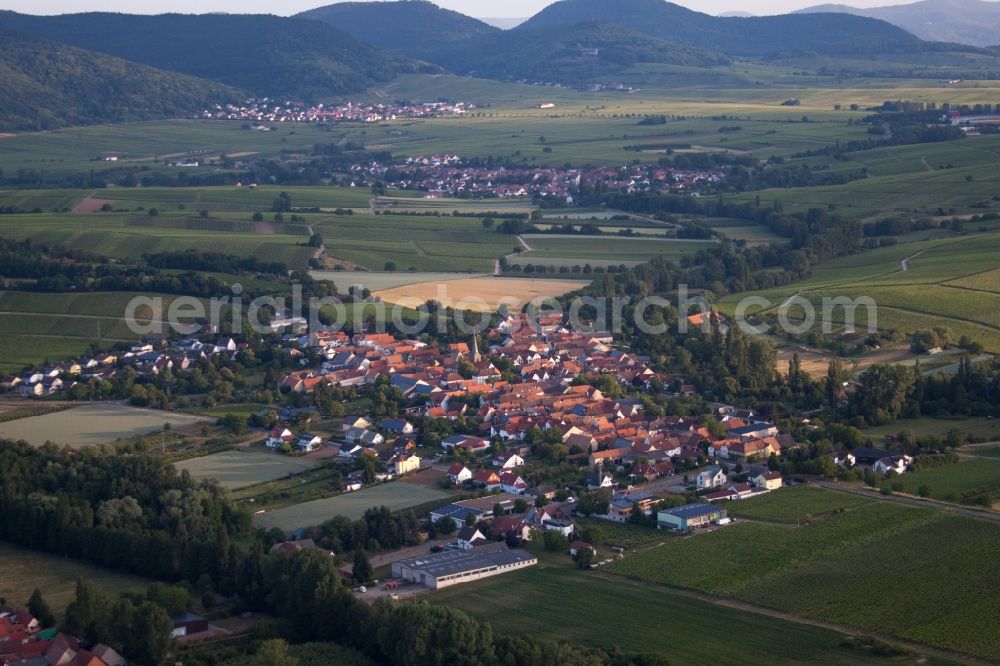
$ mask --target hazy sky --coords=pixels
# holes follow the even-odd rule
[[[230,0],[133,0],[0,0],[0,8],[35,14],[54,14],[90,11],[115,11],[129,13],[160,13],[167,12],[190,13],[225,12],[236,13],[265,13],[288,15],[331,3],[323,0]],[[548,5],[554,0],[505,0],[501,3],[494,0],[436,0],[435,4],[476,17],[528,17]],[[826,0],[673,0],[680,4],[695,10],[714,14],[732,11],[745,11],[758,14],[774,14],[822,3]],[[868,7],[907,3],[915,0],[838,0],[846,4],[861,7]]]

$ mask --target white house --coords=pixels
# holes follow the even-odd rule
[[[295,439],[294,435],[289,429],[280,427],[273,428],[266,442],[267,447],[272,448],[276,448],[285,444],[291,444]]]
[[[309,453],[322,447],[324,441],[319,436],[308,433],[301,435],[296,444],[296,446],[301,452]]]
[[[494,465],[503,470],[512,470],[525,465],[525,460],[520,456],[516,454],[512,454],[509,456],[500,456],[494,459]]]
[[[604,488],[610,488],[614,486],[614,479],[610,474],[602,473],[594,473],[587,476],[586,482],[589,490],[596,490]]]
[[[774,471],[769,471],[757,475],[753,480],[755,486],[759,488],[764,488],[768,490],[773,490],[780,489],[784,483],[780,472]]]
[[[348,442],[361,444],[370,447],[381,445],[385,442],[384,436],[374,431],[358,428],[354,428],[346,433],[345,438]]]
[[[698,474],[696,478],[696,484],[697,488],[702,489],[720,487],[724,485],[727,481],[727,477],[720,467],[709,467]]]
[[[454,463],[448,470],[448,476],[452,483],[460,484],[472,478],[472,472],[465,466],[460,463]]]
[[[418,456],[410,454],[403,454],[394,463],[396,476],[400,476],[420,469],[420,459]]]
[[[392,433],[407,435],[413,434],[415,430],[413,425],[404,419],[386,419],[382,424],[382,429]]]
[[[887,477],[891,472],[899,475],[906,472],[913,458],[905,456],[889,456],[880,459],[874,463],[873,468],[875,472]]]
[[[835,464],[841,467],[853,467],[856,463],[856,459],[853,453],[849,451],[843,451],[839,452],[831,453],[831,458]]]
[[[527,485],[523,478],[513,472],[506,472],[500,476],[500,488],[503,492],[520,495],[524,493],[527,489]]]
[[[468,526],[461,529],[458,534],[457,541],[459,548],[466,550],[470,550],[476,546],[478,542],[485,542],[486,538],[478,528]]]
[[[347,432],[353,429],[366,429],[371,425],[370,421],[362,417],[349,417],[344,419],[342,426],[342,431]]]

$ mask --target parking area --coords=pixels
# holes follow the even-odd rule
[[[385,597],[389,597],[395,600],[409,599],[432,591],[420,584],[407,581],[397,580],[389,580],[380,582],[378,585],[368,586],[365,592],[354,592],[358,598],[366,603],[372,604],[379,599]]]

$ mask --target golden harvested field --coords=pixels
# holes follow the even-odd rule
[[[419,283],[375,292],[384,302],[416,307],[430,300],[436,300],[444,305],[476,312],[493,312],[503,303],[515,311],[535,299],[556,297],[581,288],[590,282],[586,280],[570,280],[481,277],[473,278]]]
[[[109,443],[121,438],[127,438],[161,431],[168,422],[173,430],[212,422],[205,418],[184,414],[137,408],[115,403],[94,403],[80,406],[73,409],[20,419],[0,424],[0,437],[17,440],[22,439],[35,446],[39,446],[49,441],[59,445],[82,447]]]

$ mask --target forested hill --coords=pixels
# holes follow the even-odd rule
[[[0,131],[48,129],[66,125],[170,117],[193,114],[205,108],[208,103],[224,100],[238,100],[244,93],[228,86],[129,62],[118,58],[3,30],[0,34]]]
[[[260,95],[297,97],[309,100],[318,100],[358,92],[402,73],[437,70],[360,41],[329,25],[316,21],[260,15],[186,15],[172,14],[152,16],[100,13],[91,13],[54,16],[33,16],[0,11],[0,24],[6,28],[164,69],[228,84]]]
[[[578,84],[599,82],[620,73],[623,69],[638,63],[657,63],[704,67],[728,64],[730,59],[720,52],[655,38],[611,24],[590,21],[570,26],[558,26],[502,32],[490,39],[476,40],[455,45],[450,53],[442,57],[439,64],[454,72],[501,79],[510,78]]]
[[[995,44],[1000,40],[1000,3],[986,0],[922,0],[911,4],[876,7],[864,9],[841,4],[825,4],[799,10],[795,13],[838,12],[881,19],[903,28],[926,40],[960,43],[983,47]]]
[[[396,51],[417,59],[435,62],[457,42],[487,38],[500,34],[501,30],[476,19],[437,6],[424,0],[399,0],[384,2],[343,2],[303,12],[299,17],[325,22],[359,39],[389,50]]]
[[[662,0],[562,0],[551,5],[517,28],[516,31],[571,24],[586,20],[612,23],[655,37],[723,51],[729,55],[756,56],[792,51],[814,51],[828,53],[867,53],[906,48],[919,49],[922,41],[900,28],[880,20],[843,14],[792,14],[750,18],[709,16]]]

